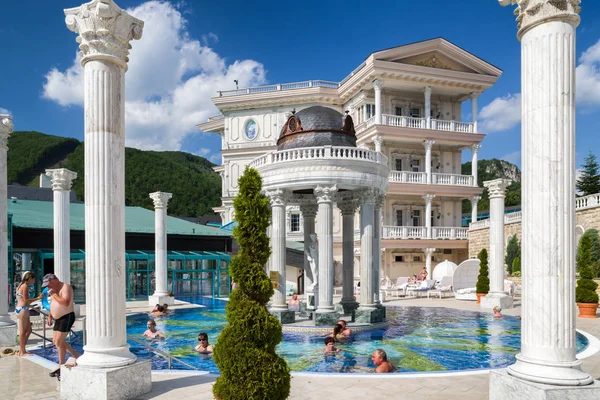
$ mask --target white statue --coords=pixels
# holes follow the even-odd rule
[[[312,277],[312,283],[309,288],[309,291],[313,292],[318,283],[318,243],[317,236],[314,232],[310,234],[311,240],[309,247],[309,252],[306,252],[306,256],[309,263]]]

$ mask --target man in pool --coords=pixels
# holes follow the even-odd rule
[[[376,367],[375,372],[378,373],[388,373],[393,372],[394,368],[392,364],[387,360],[387,356],[386,352],[382,349],[376,349],[372,355],[372,360]]]
[[[199,344],[193,349],[199,353],[204,354],[209,354],[213,352],[213,347],[209,344],[208,340],[208,336],[206,333],[202,332],[198,335],[198,338]]]
[[[347,322],[344,320],[339,320],[337,324],[338,324],[342,325],[343,331],[342,329],[342,334],[346,337],[350,337],[351,333],[352,335],[352,331],[351,329],[347,327]]]

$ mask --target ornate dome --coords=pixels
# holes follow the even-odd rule
[[[290,116],[282,128],[277,144],[278,150],[282,150],[307,147],[314,147],[330,145],[333,146],[341,146],[356,147],[356,139],[353,121],[349,115],[344,115],[328,107],[316,106],[312,106]]]

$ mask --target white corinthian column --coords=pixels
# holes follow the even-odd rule
[[[488,188],[490,201],[490,217],[489,240],[489,267],[490,289],[489,293],[481,300],[481,308],[493,308],[497,306],[504,308],[512,308],[513,302],[512,298],[504,293],[504,208],[505,190],[511,181],[504,179],[498,179],[484,182],[484,187]]]
[[[274,293],[272,299],[271,311],[287,311],[288,307],[286,301],[286,229],[285,225],[286,203],[285,192],[279,189],[267,191],[266,196],[270,199],[272,210],[272,221],[271,225],[272,229],[271,241],[272,245],[271,266],[271,271],[275,271],[279,273],[279,287],[274,289]]]
[[[7,144],[9,136],[13,131],[12,117],[9,115],[0,114],[0,346],[11,346],[15,344],[16,340],[16,325],[10,318],[8,314],[8,260],[7,193],[7,152],[8,148]]]
[[[521,392],[521,398],[543,398],[525,395],[523,390],[541,390],[548,385],[570,386],[587,385],[593,383],[592,377],[581,370],[581,361],[576,359],[575,278],[574,230],[575,220],[574,200],[575,186],[575,92],[576,28],[580,21],[580,0],[511,0],[499,0],[502,5],[517,4],[518,37],[522,43],[522,284],[521,352],[516,356],[516,363],[508,367],[508,374],[516,379],[492,373],[490,384],[490,399],[514,399],[501,393],[492,395],[492,390],[510,388]],[[553,387],[554,398],[600,399],[600,385],[596,383],[580,390]]]
[[[153,201],[155,208],[155,291],[153,295],[149,297],[149,306],[152,307],[158,304],[166,304],[170,305],[174,304],[174,298],[169,295],[168,287],[167,264],[167,226],[166,226],[168,202],[172,197],[172,193],[160,192],[153,192],[148,195]]]
[[[129,350],[126,334],[125,282],[126,278],[125,251],[124,146],[125,126],[125,86],[124,75],[126,70],[131,39],[141,39],[143,22],[131,16],[121,9],[111,0],[94,0],[75,8],[65,10],[67,27],[79,35],[77,39],[84,69],[85,161],[85,211],[87,342],[83,354],[78,360],[78,365],[90,368],[106,368],[124,366],[135,362],[136,358]]]
[[[333,302],[333,280],[334,276],[333,255],[333,197],[337,191],[337,186],[325,187],[318,186],[314,191],[318,206],[318,214],[317,235],[319,242],[318,248],[319,252],[318,273],[318,280],[319,302],[317,312],[319,314],[335,312]]]
[[[53,192],[54,224],[54,271],[59,280],[63,282],[70,283],[70,193],[73,180],[77,178],[77,173],[64,168],[59,169],[50,169],[46,170],[46,175],[51,179]]]

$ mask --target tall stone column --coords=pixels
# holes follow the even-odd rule
[[[504,269],[504,203],[506,187],[510,184],[510,181],[505,179],[498,179],[490,181],[485,181],[484,186],[488,188],[490,201],[489,253],[489,267],[490,289],[489,293],[481,300],[481,308],[492,308],[496,306],[503,308],[512,308],[513,300],[509,295],[505,294],[503,289],[505,272]]]
[[[0,114],[0,346],[12,346],[16,344],[17,326],[10,318],[8,314],[8,243],[7,180],[7,154],[8,148],[7,144],[9,136],[13,131],[12,117],[10,115]]]
[[[422,196],[426,203],[425,216],[426,235],[427,239],[431,239],[432,237],[432,229],[431,225],[432,213],[432,201],[434,197],[435,199],[435,195],[431,194],[426,194]]]
[[[575,304],[574,202],[575,182],[575,94],[576,28],[580,21],[580,0],[557,1],[545,0],[518,1],[500,0],[501,5],[517,4],[518,37],[522,43],[522,289],[521,351],[516,357],[516,363],[508,367],[508,374],[492,373],[490,379],[490,399],[517,399],[517,393],[532,393],[531,398],[548,398],[548,385],[553,385],[553,398],[600,399],[600,385],[587,373],[581,371],[581,361],[576,359]],[[593,385],[577,389],[571,386]]]
[[[433,279],[432,276],[432,270],[431,266],[432,262],[432,254],[437,250],[434,248],[427,248],[425,249],[426,261],[426,267],[428,279]]]
[[[337,191],[337,185],[329,187],[318,186],[314,190],[314,194],[317,200],[318,208],[317,219],[318,217],[317,234],[319,243],[318,246],[318,289],[319,293],[318,298],[319,302],[315,320],[315,325],[331,325],[337,322],[338,315],[333,304],[333,291],[334,275],[333,252],[333,197]]]
[[[317,206],[313,204],[300,205],[300,210],[302,214],[304,223],[303,229],[304,241],[304,284],[307,302],[308,304],[308,295],[317,296],[317,293],[314,293],[312,285],[315,281],[315,278],[313,277],[309,261],[305,254],[310,254],[311,234],[315,234],[315,219],[317,212]],[[316,297],[314,302],[315,306],[318,304],[318,297]]]
[[[478,133],[478,99],[481,93],[477,92],[472,92],[470,98],[471,96],[472,115],[473,129],[473,133]]]
[[[174,305],[174,297],[169,296],[168,283],[167,256],[167,212],[168,202],[172,197],[172,193],[158,192],[153,192],[148,195],[153,201],[155,209],[155,291],[153,295],[149,297],[149,306],[153,307],[157,304],[163,304]]]
[[[424,140],[423,142],[425,149],[426,152],[425,169],[427,177],[427,183],[430,184],[432,183],[432,178],[431,159],[431,155],[432,147],[435,142],[434,140]]]
[[[471,218],[471,222],[473,223],[477,221],[478,209],[478,203],[480,199],[481,201],[481,196],[474,196],[470,199],[472,207]]]
[[[279,277],[278,282],[278,287],[274,289],[270,311],[279,318],[281,323],[289,323],[294,321],[294,313],[289,311],[286,300],[286,228],[285,224],[286,212],[286,192],[279,189],[273,190],[265,192],[271,203],[272,211],[272,220],[271,224],[272,230],[271,242],[272,248],[271,261],[272,259],[271,270],[277,272]]]
[[[378,80],[373,81],[373,86],[375,94],[375,124],[379,124],[378,125],[382,123],[382,105],[381,96],[382,82]]]
[[[472,155],[472,170],[473,182],[473,186],[477,187],[478,185],[478,152],[481,147],[481,143],[479,143],[471,145]]]
[[[77,173],[64,168],[59,169],[50,169],[46,170],[46,175],[51,179],[53,192],[54,246],[54,274],[63,282],[70,283],[70,193],[73,180],[77,178]]]
[[[425,100],[425,111],[426,127],[427,129],[431,129],[431,99],[432,89],[430,86],[426,86],[424,90]]]
[[[354,220],[357,204],[353,201],[341,203],[337,203],[342,215],[343,243],[342,292],[341,304],[343,308],[344,314],[348,314],[353,310],[357,308],[358,304],[354,298]]]
[[[374,233],[373,242],[373,282],[374,302],[377,306],[381,304],[381,295],[380,290],[381,276],[380,272],[381,266],[381,237],[382,233],[381,212],[384,196],[380,195],[375,196],[374,211],[374,220],[373,229]]]
[[[125,249],[124,144],[125,132],[125,77],[131,40],[141,38],[143,22],[130,16],[111,0],[94,0],[79,7],[65,10],[67,27],[77,34],[84,75],[85,159],[85,209],[87,342],[77,368],[62,368],[61,397],[66,398],[102,398],[106,392],[120,392],[127,388],[128,395],[133,398],[151,390],[150,366],[149,362],[140,362],[126,368],[120,368],[134,363],[137,359],[129,350],[126,334],[125,284],[126,278]],[[136,376],[136,383],[125,377]],[[109,374],[107,369],[113,369]]]

